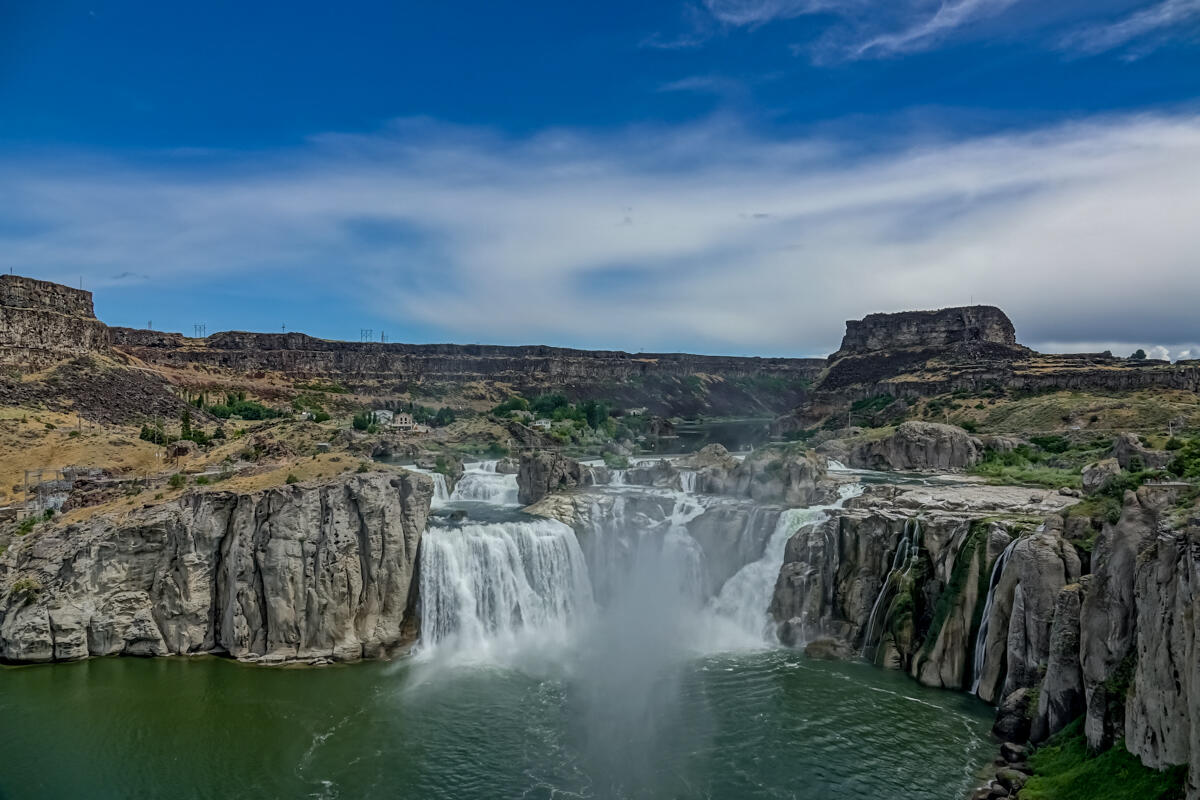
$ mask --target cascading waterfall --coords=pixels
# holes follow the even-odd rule
[[[880,612],[891,598],[891,594],[901,579],[909,575],[919,556],[921,529],[919,520],[912,518],[907,520],[893,557],[891,566],[886,576],[869,616],[862,647],[861,655],[866,659],[875,639],[875,631],[877,620],[881,625],[884,620],[879,618]]]
[[[431,508],[440,508],[450,501],[451,497],[445,475],[437,472],[426,472],[433,479],[434,489],[434,493],[431,504]]]
[[[498,640],[510,640],[521,634],[566,637],[572,620],[592,608],[592,591],[584,558],[571,527],[553,520],[532,520],[429,528],[422,541],[420,569],[421,650],[431,650],[452,642],[463,650],[487,650]]]
[[[690,494],[695,493],[697,474],[694,470],[679,470],[681,489],[684,493]]]
[[[985,664],[987,635],[989,631],[989,620],[995,597],[995,592],[1006,564],[1015,546],[1021,540],[1015,537],[1003,551],[996,561],[989,579],[988,591],[984,605],[975,645],[973,663],[973,680],[971,688],[971,694],[978,694]]]
[[[862,493],[862,484],[846,484],[840,488],[838,500],[828,505],[786,510],[781,514],[760,558],[744,566],[725,583],[709,607],[717,620],[732,623],[732,631],[747,643],[775,642],[774,627],[769,619],[768,610],[788,540],[803,526],[818,523],[827,518],[830,511],[841,507],[846,500]]]
[[[504,506],[519,506],[517,476],[512,474],[503,474],[495,472],[495,462],[483,462],[484,466],[490,464],[492,469],[477,469],[474,464],[463,473],[449,499],[451,502],[466,501],[479,502]]]

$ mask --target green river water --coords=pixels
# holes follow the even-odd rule
[[[992,755],[989,708],[964,694],[924,689],[900,674],[857,664],[818,663],[791,651],[766,650],[693,659],[635,698],[640,708],[630,708],[621,696],[596,697],[556,670],[424,664],[418,660],[324,668],[260,668],[214,658],[149,660],[110,658],[79,663],[0,669],[0,797],[7,798],[496,798],[887,798],[956,800],[973,784],[973,771]]]

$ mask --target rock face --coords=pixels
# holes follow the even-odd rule
[[[763,503],[778,503],[791,506],[808,506],[831,501],[836,493],[836,486],[826,480],[828,463],[823,455],[788,446],[772,446],[758,449],[739,462],[730,458],[733,463],[732,470],[722,458],[721,453],[714,450],[709,453],[707,466],[701,467],[696,480],[696,489],[701,492],[750,498]]]
[[[987,622],[988,635],[984,643],[986,653],[978,691],[980,698],[995,703],[1017,690],[1036,686],[1045,672],[1050,654],[1051,630],[1057,598],[1063,587],[1078,580],[1082,570],[1075,549],[1061,537],[1061,519],[1052,517],[1036,532],[1019,540],[1014,546],[993,593],[993,602]]]
[[[573,400],[596,398],[625,407],[643,407],[654,415],[745,414],[750,408],[779,413],[801,401],[825,363],[820,359],[755,358],[584,350],[543,346],[513,346],[353,342],[324,340],[298,333],[220,332],[198,340],[180,334],[115,327],[111,331],[114,347],[152,365],[188,368],[194,364],[248,373],[279,372],[295,377],[330,379],[350,386],[422,382],[452,384],[493,382],[531,397],[549,390],[566,392]],[[769,391],[760,389],[763,376],[779,379]]]
[[[1091,578],[1086,576],[1077,583],[1067,585],[1058,593],[1050,633],[1049,655],[1045,675],[1038,698],[1037,710],[1030,738],[1036,742],[1044,741],[1081,715],[1086,707],[1080,658],[1080,618],[1082,602]]]
[[[1122,468],[1127,470],[1136,471],[1143,469],[1163,469],[1169,464],[1173,457],[1171,453],[1145,447],[1137,435],[1130,433],[1122,433],[1115,439],[1112,455]]]
[[[1003,311],[993,306],[968,306],[929,311],[871,314],[861,320],[847,321],[845,335],[840,349],[832,358],[919,347],[944,347],[967,343],[984,342],[1003,345],[1016,345],[1015,328]]]
[[[108,344],[108,328],[94,316],[91,293],[48,282],[12,275],[0,275],[0,365],[39,369],[64,360],[107,350]]]
[[[843,459],[847,466],[863,469],[911,471],[964,469],[978,463],[982,455],[980,445],[964,430],[953,425],[915,421],[909,421],[898,426],[894,433],[881,439],[865,441],[835,440],[823,444],[820,449],[832,457]]]
[[[960,514],[934,512],[919,518],[889,510],[847,509],[833,514],[826,522],[802,528],[788,542],[770,610],[784,642],[796,646],[823,638],[842,642],[881,665],[906,671],[925,685],[961,689],[971,682],[972,624],[984,599],[991,560],[998,554],[989,544],[997,536],[1002,547],[1015,531],[1002,524]]]
[[[1082,471],[1082,486],[1085,493],[1089,494],[1099,491],[1113,478],[1120,474],[1121,466],[1116,458],[1108,458],[1085,466]]]
[[[577,461],[549,451],[533,451],[522,453],[518,469],[518,500],[524,505],[530,505],[539,501],[552,492],[574,488],[583,485],[585,470]]]
[[[249,494],[210,492],[184,494],[178,501],[35,533],[15,542],[0,559],[0,657],[11,662],[64,661],[104,655],[149,655],[225,653],[237,659],[268,662],[347,660],[383,657],[411,641],[416,630],[409,603],[418,546],[432,495],[432,482],[419,474],[346,474],[329,482],[278,487]]]

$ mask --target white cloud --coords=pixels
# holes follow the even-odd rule
[[[704,5],[717,20],[728,25],[741,26],[754,26],[780,19],[787,19],[809,14],[833,12],[842,13],[860,10],[870,5],[869,0],[704,0]]]
[[[850,45],[846,50],[849,57],[856,58],[887,56],[920,51],[930,48],[955,31],[975,21],[1002,13],[1020,0],[946,0],[931,16],[920,18],[898,31],[876,35],[859,44]]]
[[[834,350],[846,319],[877,311],[992,302],[1011,312],[1024,342],[1186,342],[1194,336],[1194,299],[1199,293],[1200,117],[1109,117],[1017,135],[932,143],[862,158],[839,155],[838,144],[822,140],[766,140],[726,119],[675,128],[640,128],[605,136],[551,130],[525,140],[507,140],[488,132],[410,120],[379,136],[326,136],[285,155],[163,156],[120,164],[61,155],[0,163],[0,269],[70,279],[83,274],[94,288],[125,272],[216,283],[268,273],[286,283],[302,276],[354,294],[378,313],[431,325],[458,341],[581,342],[600,347],[808,354]]]
[[[1124,46],[1134,41],[1154,34],[1177,33],[1180,25],[1200,19],[1200,0],[1164,0],[1156,4],[1139,10],[1114,22],[1090,25],[1072,32],[1063,38],[1060,44],[1063,49],[1086,54],[1100,53]]]

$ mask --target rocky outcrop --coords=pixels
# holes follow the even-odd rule
[[[91,293],[53,283],[12,275],[0,275],[0,365],[29,369],[42,369],[55,363],[108,349],[108,328],[94,316]]]
[[[828,463],[824,456],[795,446],[770,446],[757,449],[740,462],[735,460],[732,469],[715,448],[709,451],[706,466],[702,466],[697,475],[696,490],[705,493],[747,497],[763,503],[777,503],[790,506],[808,506],[831,501],[836,495],[836,485],[826,479]]]
[[[1116,525],[1106,524],[1097,538],[1092,555],[1092,582],[1081,609],[1081,660],[1087,704],[1085,730],[1090,746],[1097,749],[1108,746],[1121,735],[1124,691],[1134,656],[1136,612],[1134,592],[1139,555],[1153,540],[1157,533],[1158,517],[1153,508],[1143,504],[1133,492],[1127,492],[1121,518]]]
[[[1146,469],[1163,469],[1170,463],[1173,457],[1170,452],[1152,449],[1145,446],[1136,434],[1128,433],[1121,433],[1114,442],[1112,456],[1119,464],[1122,469],[1133,471],[1138,471]]]
[[[1005,313],[995,306],[970,306],[949,308],[933,311],[918,311],[870,314],[863,319],[846,321],[846,332],[839,350],[831,359],[847,356],[920,347],[944,347],[981,342],[1011,346],[1017,344],[1014,326]]]
[[[654,415],[745,414],[752,410],[779,413],[801,402],[825,363],[820,359],[757,358],[582,350],[544,346],[513,346],[352,342],[320,339],[300,333],[221,332],[199,340],[178,334],[115,327],[111,331],[114,347],[152,365],[189,368],[193,365],[245,373],[275,372],[294,377],[334,380],[348,386],[382,386],[403,395],[408,384],[449,385],[489,383],[532,397],[550,390],[564,392],[573,400],[596,398],[625,408],[643,408]]]
[[[982,455],[982,448],[965,430],[951,425],[914,421],[901,423],[894,432],[882,438],[870,439],[832,440],[821,445],[820,451],[854,468],[862,469],[911,471],[964,469],[978,463]]]
[[[1036,687],[1046,669],[1050,653],[1051,628],[1058,594],[1063,587],[1078,580],[1081,573],[1080,560],[1074,549],[1061,535],[1062,523],[1060,518],[1050,517],[1038,531],[1016,542],[993,593],[993,602],[987,622],[988,635],[983,644],[985,648],[984,667],[980,676],[978,695],[986,701],[996,702],[1019,689]]]
[[[1082,488],[1085,493],[1092,494],[1101,490],[1114,478],[1120,474],[1121,466],[1116,458],[1109,458],[1085,465],[1082,471]]]
[[[788,542],[770,610],[784,642],[795,646],[822,638],[843,642],[882,666],[904,670],[925,685],[964,689],[972,680],[971,659],[974,647],[974,622],[983,603],[992,562],[1017,530],[1014,524],[953,513],[930,512],[919,517],[880,509],[847,509],[836,513],[823,523],[802,528]]]
[[[410,598],[418,547],[433,490],[429,478],[412,473],[388,474],[349,474],[321,483],[288,485],[247,494],[213,491],[186,494],[177,501],[148,507],[123,515],[100,515],[82,522],[40,530],[14,542],[0,559],[0,657],[9,662],[65,661],[103,655],[227,654],[237,659],[270,663],[344,661],[387,656],[415,637]]]
[[[1085,708],[1085,697],[1080,657],[1080,619],[1082,603],[1091,580],[1090,576],[1086,576],[1076,583],[1068,584],[1058,593],[1050,632],[1049,653],[1045,673],[1038,696],[1038,702],[1030,738],[1036,742],[1044,741],[1081,715]]]
[[[584,484],[585,469],[576,461],[551,451],[530,451],[522,453],[517,474],[519,502],[524,505],[534,504],[553,492],[572,489]]]

